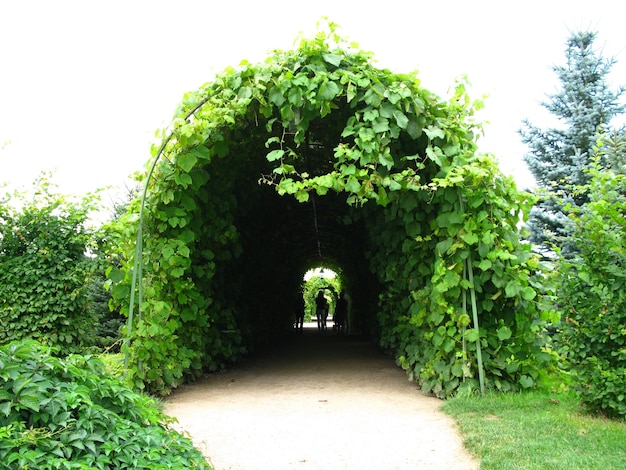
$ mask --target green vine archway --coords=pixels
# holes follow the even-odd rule
[[[332,23],[312,39],[302,39],[294,51],[276,51],[262,65],[244,63],[185,96],[159,148],[155,147],[152,174],[146,173],[141,259],[136,268],[142,288],[137,307],[140,314],[127,332],[132,377],[137,385],[154,393],[167,393],[186,379],[223,367],[291,328],[294,302],[302,283],[302,273],[315,266],[338,266],[351,287],[352,312],[359,322],[425,390],[442,396],[486,386],[506,390],[532,386],[542,358],[539,263],[527,244],[520,243],[517,224],[534,202],[501,173],[490,157],[478,155],[475,142],[479,127],[473,123],[474,106],[460,82],[448,102],[421,88],[417,77],[374,67],[371,56],[343,42]],[[137,200],[120,231],[126,256],[121,268],[110,271],[114,297],[128,306],[133,268],[133,240],[140,204]]]

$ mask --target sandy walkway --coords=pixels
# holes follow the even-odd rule
[[[209,459],[217,470],[348,469],[476,469],[479,465],[464,450],[452,419],[438,410],[442,401],[422,394],[407,378],[404,372],[396,367],[392,359],[382,354],[371,344],[357,337],[340,337],[330,333],[321,335],[309,327],[302,336],[294,336],[263,353],[256,354],[232,370],[208,376],[198,383],[181,388],[165,400],[165,412],[179,419],[181,429],[190,433],[196,445]]]

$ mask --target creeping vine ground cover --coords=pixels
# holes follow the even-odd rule
[[[478,155],[475,141],[480,130],[473,117],[477,104],[471,101],[460,82],[447,102],[421,87],[416,74],[399,74],[373,66],[371,55],[340,39],[333,24],[310,39],[302,39],[294,51],[275,51],[264,63],[228,69],[184,98],[170,128],[163,131],[161,146],[154,149],[154,172],[146,187],[142,268],[143,295],[137,320],[129,336],[132,380],[153,392],[166,393],[187,378],[228,364],[291,323],[291,306],[305,270],[319,264],[323,249],[330,252],[353,288],[351,296],[355,310],[380,344],[394,353],[400,365],[426,390],[443,397],[484,384],[504,391],[532,386],[544,359],[542,325],[551,312],[541,307],[542,285],[539,262],[527,244],[521,243],[517,227],[534,200],[516,189],[512,179],[502,175],[491,157]],[[123,303],[128,301],[139,200],[119,226],[119,240],[128,260],[109,273],[114,297]],[[306,224],[315,219],[316,253],[307,249]],[[338,248],[323,238],[322,211],[335,234]],[[320,210],[324,201],[333,201],[332,209]]]
[[[173,420],[162,413],[152,398],[139,394],[108,374],[100,360],[90,356],[72,355],[61,358],[52,356],[52,349],[32,340],[22,340],[0,345],[0,468],[13,470],[40,469],[72,469],[91,470],[116,468],[155,469],[183,468],[187,469],[210,470],[211,467],[189,438],[170,428]]]

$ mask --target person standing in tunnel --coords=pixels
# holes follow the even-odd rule
[[[305,313],[305,302],[304,298],[301,293],[297,298],[295,305],[295,326],[296,332],[302,334],[303,332],[303,325]]]
[[[316,314],[318,330],[319,332],[326,330],[326,322],[328,315],[328,304],[326,299],[324,295],[324,290],[319,290],[315,301],[316,305]]]
[[[339,296],[335,309],[334,320],[335,328],[338,334],[342,334],[346,332],[346,325],[348,309],[348,304],[345,292],[342,291]]]

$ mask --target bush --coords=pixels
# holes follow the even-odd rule
[[[54,193],[52,186],[44,176],[35,182],[34,194],[30,200],[16,193],[16,201],[0,201],[0,344],[28,338],[44,342],[58,349],[60,354],[78,353],[95,344],[94,317],[89,309],[88,286],[97,265],[88,253],[96,253],[97,231],[88,223],[89,215],[98,207],[98,197],[90,195],[79,201]]]
[[[60,358],[51,355],[51,349],[31,340],[20,342],[13,342],[0,348],[0,469],[98,469],[121,468],[148,469],[211,469],[202,454],[194,448],[190,439],[173,430],[170,426],[174,420],[161,412],[152,398],[135,393],[121,382],[108,375],[102,362],[95,358],[77,355]]]
[[[109,291],[106,290],[105,285],[106,280],[104,275],[105,269],[99,267],[90,280],[88,287],[88,315],[94,319],[94,325],[95,345],[99,348],[111,352],[119,352],[122,340],[121,330],[125,323],[125,317],[121,315],[118,309],[112,310],[109,306],[111,296]],[[94,261],[104,265],[103,260]]]
[[[566,359],[573,374],[575,388],[584,405],[590,410],[611,417],[626,418],[626,196],[623,189],[626,185],[626,176],[603,169],[597,165],[590,171],[592,179],[588,189],[591,201],[580,210],[573,212],[570,218],[572,222],[572,238],[576,247],[576,254],[568,259],[561,259],[558,270],[559,282],[558,298],[564,319],[561,338]]]

